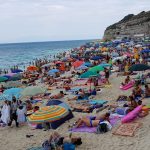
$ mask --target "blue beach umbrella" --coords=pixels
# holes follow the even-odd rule
[[[20,69],[16,69],[11,71],[13,73],[17,73],[24,72]]]
[[[149,53],[150,51],[150,49],[145,49],[140,52],[142,53]]]
[[[107,63],[101,63],[103,64],[99,64],[99,66],[104,67],[110,67],[112,65]]]
[[[93,66],[90,62],[86,62],[82,65],[89,67]]]
[[[15,96],[16,98],[19,99],[21,95],[22,88],[12,88],[4,91],[4,93],[2,94],[4,97],[7,97],[8,100],[12,100],[12,96]],[[3,94],[4,94],[4,95]]]
[[[83,65],[82,65],[77,68],[75,69],[79,70],[83,70],[88,69],[88,67]]]
[[[59,72],[59,70],[57,69],[53,69],[48,72],[49,75]]]
[[[99,56],[95,56],[90,59],[92,60],[96,60],[103,59],[103,57]]]

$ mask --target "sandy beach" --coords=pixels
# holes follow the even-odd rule
[[[113,128],[113,130],[104,134],[84,133],[73,133],[73,135],[81,136],[83,143],[82,145],[77,147],[77,150],[127,150],[125,149],[132,150],[149,150],[150,144],[149,140],[150,134],[149,127],[150,129],[150,117],[149,115],[137,121],[142,123],[142,126],[135,132],[135,136],[134,137],[130,137],[114,135],[112,133],[116,128],[118,125],[117,126]],[[48,139],[53,130],[48,131],[38,130],[32,130],[29,126],[25,125],[18,128],[17,129],[14,125],[12,128],[8,127],[4,128],[0,128],[0,149],[3,150],[25,150],[32,147],[37,146],[41,146],[41,145],[45,139]],[[97,95],[97,99],[102,99],[109,100],[109,103],[115,102],[116,98],[121,94],[127,95],[131,94],[131,90],[125,91],[121,91],[119,88],[120,83],[123,79],[125,77],[116,77],[116,75],[112,75],[110,79],[110,80],[112,84],[112,88],[104,88],[101,94]],[[64,135],[69,135],[68,128],[69,125],[71,124],[79,117],[88,115],[84,113],[80,113],[76,112],[75,114],[74,112],[74,118],[66,122],[57,129],[58,132]],[[149,104],[149,99],[144,99],[144,104]],[[32,134],[33,136],[29,138],[25,138],[27,134]],[[105,110],[97,114],[102,114]]]

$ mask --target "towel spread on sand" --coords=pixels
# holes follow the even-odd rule
[[[74,132],[82,132],[95,133],[96,131],[96,127],[92,127],[82,126],[82,127],[70,129],[72,130],[69,131]],[[117,116],[113,116],[110,118],[110,122],[112,126],[115,126],[121,119],[121,117]]]
[[[115,132],[112,133],[116,135],[129,136],[134,136],[134,134],[136,130],[136,129],[140,127],[140,123],[128,123],[124,124],[121,124],[117,129]]]

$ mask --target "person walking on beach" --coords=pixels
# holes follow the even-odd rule
[[[17,120],[17,111],[18,105],[15,97],[13,97],[12,105],[11,106],[11,111],[12,109],[10,117],[10,123],[9,121],[8,126],[12,126],[11,125],[13,121],[14,120],[15,120],[16,126],[17,127],[19,127],[19,124]]]
[[[110,84],[109,79],[110,74],[108,69],[106,68],[104,68],[105,75],[106,83],[109,84]]]

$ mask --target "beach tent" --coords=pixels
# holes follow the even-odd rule
[[[42,107],[40,109],[33,114],[28,117],[27,120],[31,123],[37,124],[41,124],[45,122],[49,122],[52,129],[56,129],[58,127],[67,120],[72,118],[73,116],[70,110],[67,109],[58,105],[52,105],[48,106]]]

